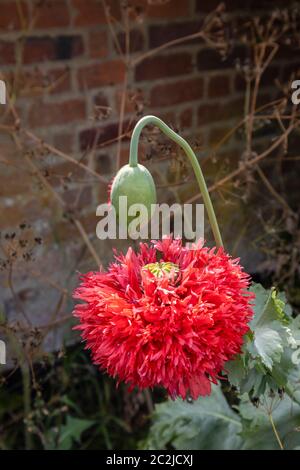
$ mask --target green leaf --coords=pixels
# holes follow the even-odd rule
[[[74,441],[79,442],[81,437],[81,434],[95,424],[94,421],[75,418],[69,415],[67,418],[66,424],[61,427],[58,439],[51,433],[50,438],[50,448],[54,448],[58,450],[68,450],[72,448]]]
[[[267,326],[263,326],[256,329],[254,339],[253,345],[254,347],[250,349],[250,351],[254,357],[259,356],[267,368],[272,369],[274,362],[280,362],[281,356],[283,352],[283,348],[282,339],[279,333],[273,328]]]
[[[246,372],[242,357],[239,355],[233,360],[229,361],[226,363],[224,368],[227,373],[228,379],[231,384],[237,387],[239,387],[241,382],[244,378],[246,374]]]
[[[255,284],[251,287],[250,291],[254,292],[255,294],[254,316],[250,324],[250,328],[254,329],[259,326],[267,325],[271,322],[278,321],[283,324],[289,324],[289,316],[285,312],[285,308],[290,314],[290,310],[286,308],[283,299],[283,295],[279,296],[274,287],[269,290],[264,289],[260,284]]]
[[[289,397],[285,396],[281,399],[277,396],[269,396],[266,394],[261,402],[258,406],[254,406],[250,401],[246,395],[243,396],[238,407],[242,420],[243,426],[242,439],[243,437],[243,449],[271,450],[275,450],[280,448],[271,423],[271,419],[273,419],[277,432],[285,449],[291,449],[298,445],[300,440],[298,429],[300,422],[300,407],[291,401]]]
[[[171,446],[177,449],[239,449],[242,443],[239,434],[242,428],[239,416],[230,408],[219,386],[213,385],[211,395],[207,397],[201,397],[193,403],[188,403],[179,399],[175,401],[168,401],[162,404],[156,406],[156,410],[154,414],[153,423],[147,443],[147,448],[154,449],[165,449]]]

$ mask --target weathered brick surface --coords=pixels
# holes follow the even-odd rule
[[[98,59],[106,57],[108,54],[108,40],[109,40],[107,31],[93,31],[89,33],[88,43],[89,45],[89,54],[91,58]]]
[[[54,38],[50,36],[39,37],[30,37],[26,39],[24,49],[23,58],[24,64],[30,64],[48,61],[64,61],[74,59],[82,55],[83,53],[83,42],[81,36],[75,35],[61,35]]]
[[[77,121],[84,120],[86,115],[85,111],[86,105],[84,101],[80,99],[73,99],[75,100],[61,101],[54,103],[45,103],[37,101],[33,104],[29,111],[28,124],[32,127],[44,127],[54,125],[64,124],[66,122],[70,123]]]
[[[142,62],[136,67],[136,71],[135,75],[136,81],[150,80],[162,78],[188,74],[192,72],[193,68],[192,61],[192,56],[187,53],[178,53],[176,54],[172,54],[157,56],[147,59]]]
[[[118,134],[118,123],[111,123],[97,128],[86,129],[80,133],[79,138],[80,146],[81,150],[86,150],[91,149],[100,144],[111,141],[117,138]],[[124,125],[125,129],[129,123],[125,123]]]
[[[203,78],[192,78],[194,79],[182,80],[170,83],[166,83],[159,85],[154,86],[151,92],[150,98],[150,102],[153,107],[167,106],[178,105],[178,104],[192,101],[199,100],[203,97]]]
[[[33,12],[35,19],[35,24],[36,28],[43,29],[50,28],[65,27],[69,26],[70,22],[70,14],[67,0],[56,0],[53,2],[36,2],[33,8]]]
[[[160,25],[154,25],[149,27],[149,41],[150,47],[156,47],[160,46],[166,42],[175,40],[179,38],[182,38],[188,35],[197,33],[200,29],[202,24],[202,20],[194,21],[184,21],[179,24],[177,22]],[[187,47],[191,44],[191,40],[184,43]],[[200,42],[197,38],[195,41]]]
[[[10,0],[2,0],[1,3],[0,27],[0,32],[5,31],[13,31],[21,29],[21,19],[18,10],[17,3]],[[23,11],[25,16],[28,14],[28,8],[27,10],[28,3],[23,0],[19,2],[21,10]]]
[[[228,96],[230,92],[230,79],[231,77],[227,75],[218,75],[209,78],[208,93],[208,97],[211,98]]]
[[[74,14],[74,26],[86,26],[97,25],[106,23],[106,19],[105,12],[103,7],[103,3],[96,0],[71,0],[71,4],[73,8]],[[107,5],[109,6],[110,12],[113,16],[117,16],[119,19],[120,13],[120,2],[116,0],[108,0]]]
[[[236,98],[225,103],[215,102],[211,103],[201,104],[198,109],[198,124],[201,126],[222,121],[230,120],[232,118],[241,117],[242,119],[243,114],[243,110],[244,100],[241,98]]]
[[[78,82],[81,89],[88,89],[99,88],[105,86],[110,86],[121,83],[123,82],[125,71],[125,66],[121,59],[117,59],[103,63],[97,63],[80,68],[78,72]]]
[[[155,19],[165,19],[180,18],[188,16],[191,12],[191,6],[188,1],[176,0],[172,0],[172,2],[164,1],[135,0],[130,3],[140,11],[148,18]]]
[[[139,29],[132,29],[129,34],[128,46],[129,46],[128,51],[129,53],[133,53],[141,51],[144,48],[145,44],[145,38],[143,32]],[[117,35],[118,41],[118,46],[117,48],[115,43],[116,51],[119,52],[119,48],[121,50],[124,55],[126,52],[126,35],[123,31]]]
[[[9,65],[14,64],[15,60],[15,50],[14,43],[11,41],[1,40],[0,38],[0,65]]]

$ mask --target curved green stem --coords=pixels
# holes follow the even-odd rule
[[[160,119],[154,116],[149,115],[144,117],[138,121],[133,131],[130,146],[130,152],[129,165],[133,167],[138,165],[138,145],[141,132],[146,125],[151,124],[156,125],[161,131],[182,148],[189,159],[194,171],[207,212],[217,247],[223,246],[223,243],[215,213],[200,165],[196,156],[187,141],[177,134]]]

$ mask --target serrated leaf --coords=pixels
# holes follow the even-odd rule
[[[257,328],[255,327],[267,325],[271,322],[278,321],[283,324],[288,324],[289,320],[288,315],[284,312],[285,304],[282,297],[278,296],[278,295],[274,287],[268,290],[264,289],[260,284],[254,284],[250,290],[255,293],[254,317],[250,323],[251,330]]]
[[[62,427],[60,433],[58,449],[63,450],[70,449],[74,441],[79,442],[81,437],[82,433],[93,425],[94,421],[75,418],[68,416],[67,420],[66,425]]]
[[[230,383],[236,387],[239,387],[242,380],[244,379],[246,372],[243,361],[240,355],[233,360],[229,361],[225,364],[224,370],[227,372],[228,379]]]
[[[283,348],[281,336],[279,334],[275,329],[265,326],[255,329],[254,345],[253,354],[255,354],[255,349],[258,355],[261,359],[265,366],[272,370],[274,362],[280,362],[281,356],[283,352]]]
[[[241,445],[241,440],[238,434],[242,429],[239,417],[229,406],[219,386],[213,385],[211,395],[207,397],[201,397],[193,403],[188,403],[179,399],[175,401],[168,401],[162,404],[156,406],[153,421],[148,439],[147,448],[154,449],[165,449],[171,446],[177,449],[238,449]]]
[[[96,423],[90,420],[81,419],[72,417],[73,416],[68,416],[67,419],[66,424],[61,427],[58,439],[56,444],[53,443],[56,441],[51,434],[50,437],[49,435],[51,444],[50,444],[49,448],[53,449],[62,450],[68,450],[72,448],[74,441],[79,442],[81,437],[82,433]]]
[[[285,396],[281,399],[268,396],[266,394],[262,402],[259,406],[254,406],[244,394],[238,407],[242,419],[243,427],[242,438],[243,436],[243,449],[272,450],[276,450],[280,448],[272,427],[270,416],[271,415],[276,427],[277,432],[285,449],[291,449],[299,443],[299,433],[297,430],[300,423],[300,407],[291,401],[289,397]]]

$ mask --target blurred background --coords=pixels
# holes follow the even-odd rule
[[[72,331],[72,293],[80,272],[96,269],[112,261],[112,248],[125,249],[134,241],[99,241],[96,236],[96,206],[108,200],[108,186],[117,170],[127,162],[131,132],[138,119],[146,114],[154,114],[187,139],[195,151],[207,180],[227,249],[232,255],[240,257],[246,270],[267,287],[274,285],[284,290],[295,311],[300,308],[299,260],[300,256],[299,207],[299,111],[291,99],[293,81],[300,78],[299,2],[260,0],[227,0],[223,3],[213,0],[0,0],[0,79],[6,84],[6,104],[0,104],[0,339],[7,343],[6,365],[1,365],[0,390],[0,449],[40,448],[119,449],[137,448],[147,434],[154,404],[166,398],[163,391],[128,393],[126,387],[115,388],[115,383],[93,366],[76,332]],[[202,202],[192,170],[180,149],[164,138],[156,128],[147,128],[143,133],[140,148],[140,161],[150,169],[158,189],[158,202]],[[206,243],[214,243],[207,223]]]

